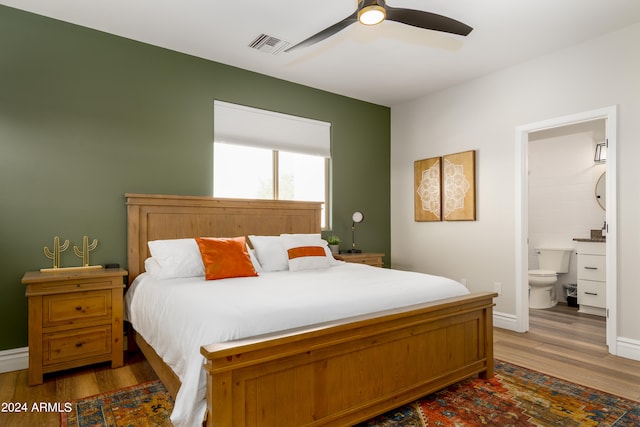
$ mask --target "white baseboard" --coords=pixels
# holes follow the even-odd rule
[[[28,347],[21,347],[23,348],[18,348],[0,351],[0,373],[15,371],[19,370],[28,369],[29,364],[28,353]]]
[[[493,311],[493,323],[494,327],[498,327],[504,329],[515,331],[517,331],[517,319],[515,315],[506,313],[499,312]]]
[[[640,361],[640,341],[627,338],[618,337],[616,343],[618,356],[638,361]]]

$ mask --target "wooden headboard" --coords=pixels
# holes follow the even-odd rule
[[[131,194],[127,193],[126,198],[128,221],[128,269],[130,282],[144,271],[144,261],[149,255],[147,242],[152,240],[182,238],[203,236],[212,237],[232,237],[252,235],[278,235],[282,233],[321,233],[321,202],[310,202],[267,200],[231,199],[191,196]]]

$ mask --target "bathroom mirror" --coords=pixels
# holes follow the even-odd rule
[[[595,190],[595,194],[596,200],[602,209],[606,209],[606,171],[599,178],[596,184]]]

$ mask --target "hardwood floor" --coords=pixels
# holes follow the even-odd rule
[[[125,357],[125,364],[122,368],[110,369],[110,363],[99,364],[88,368],[81,368],[44,376],[44,384],[28,387],[28,370],[23,370],[0,374],[0,403],[4,404],[15,403],[27,403],[27,412],[0,412],[0,426],[25,427],[41,426],[46,427],[60,425],[60,416],[59,412],[33,411],[33,404],[39,405],[40,403],[51,404],[58,402],[63,406],[65,402],[82,397],[86,397],[152,380],[157,378],[149,365],[141,354],[136,354],[130,357]]]
[[[495,358],[640,402],[640,362],[609,355],[605,345],[605,322],[603,318],[577,313],[577,309],[561,305],[549,310],[532,310],[530,314],[530,331],[523,334],[495,328],[494,333],[494,354]],[[26,413],[0,413],[0,425],[20,426],[59,426],[59,416],[58,412],[31,412],[32,403],[62,403],[151,380],[158,379],[147,362],[139,353],[125,358],[125,366],[111,370],[109,363],[45,376],[44,384],[29,388],[26,370],[0,374],[0,402],[26,402],[29,409]]]
[[[640,362],[614,356],[608,354],[606,344],[605,318],[578,313],[576,308],[560,305],[550,309],[530,311],[530,330],[525,334],[494,328],[494,354],[495,358],[539,371],[554,376],[640,402]]]

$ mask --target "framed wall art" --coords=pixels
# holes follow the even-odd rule
[[[471,221],[476,220],[475,162],[475,150],[469,151],[443,156],[442,167],[442,193],[443,219],[447,221]]]
[[[441,180],[442,162],[440,157],[426,159],[414,161],[414,215],[415,221],[442,221],[441,196]]]

